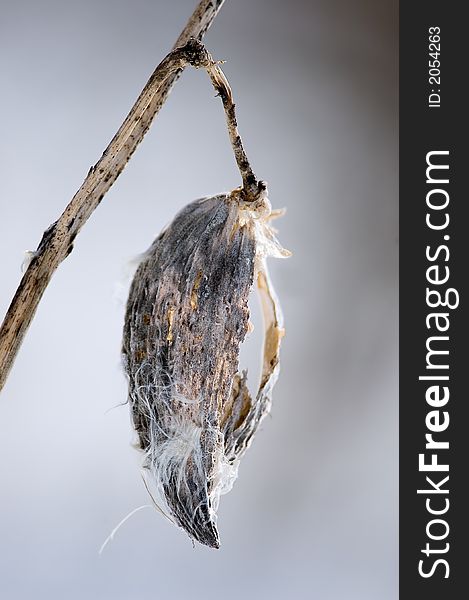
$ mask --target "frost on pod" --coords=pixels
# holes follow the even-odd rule
[[[211,547],[219,547],[216,514],[220,496],[230,490],[237,475],[239,462],[263,418],[270,410],[272,388],[278,376],[280,340],[283,334],[281,311],[270,282],[265,260],[268,255],[281,257],[289,255],[277,242],[268,221],[281,213],[271,210],[264,182],[260,182],[256,201],[244,202],[242,190],[194,201],[185,207],[155,241],[143,257],[132,283],[126,311],[123,344],[124,365],[129,379],[129,401],[140,448],[145,454],[144,467],[150,472],[171,519],[185,530],[192,539]],[[238,373],[239,346],[246,336],[249,321],[248,296],[255,281],[260,292],[265,328],[263,366],[260,386],[255,399],[250,396],[246,383],[247,372]]]

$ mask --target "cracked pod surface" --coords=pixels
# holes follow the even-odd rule
[[[186,531],[192,539],[212,547],[220,547],[215,515],[220,495],[230,490],[236,477],[240,458],[248,446],[259,424],[270,408],[272,388],[278,375],[280,340],[283,334],[280,309],[270,283],[265,263],[266,255],[285,256],[289,254],[280,247],[268,223],[273,216],[265,190],[255,202],[244,203],[240,189],[231,193],[200,199],[186,206],[157,238],[142,258],[131,285],[125,319],[123,343],[124,366],[129,379],[129,401],[140,448],[145,454],[144,467],[151,472],[172,520]],[[248,299],[256,279],[263,309],[265,330],[264,359],[260,388],[255,398],[251,398],[246,385],[246,372],[237,375],[239,348],[248,331],[249,316]]]

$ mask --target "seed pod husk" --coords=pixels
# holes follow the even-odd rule
[[[266,193],[261,194],[257,202],[244,203],[239,189],[231,193],[200,199],[186,206],[157,238],[141,260],[131,286],[126,312],[123,343],[124,366],[129,380],[129,402],[140,449],[145,453],[144,467],[151,472],[171,518],[195,540],[208,546],[219,547],[216,514],[220,495],[230,490],[237,475],[239,461],[263,418],[270,409],[272,388],[278,376],[280,340],[283,334],[280,309],[270,283],[265,263],[266,255],[285,256],[290,254],[280,247],[267,221],[273,216]],[[264,363],[260,387],[255,399],[251,398],[246,383],[247,372],[238,375],[239,346],[246,336],[249,319],[248,298],[255,278],[260,292],[265,324]]]

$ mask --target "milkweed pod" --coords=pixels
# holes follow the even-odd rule
[[[195,540],[208,546],[219,547],[216,515],[220,495],[230,490],[237,475],[239,462],[264,416],[270,411],[272,389],[278,375],[280,341],[283,334],[281,311],[270,282],[265,260],[267,256],[286,256],[290,254],[278,244],[268,220],[277,215],[272,212],[264,183],[256,202],[244,202],[241,190],[197,200],[186,206],[159,236],[143,256],[132,282],[126,312],[123,341],[124,366],[129,379],[129,402],[140,449],[145,453],[144,463],[165,502],[168,515]],[[249,320],[248,297],[255,280],[260,293],[265,325],[264,357],[260,387],[255,399],[250,396],[246,383],[246,372],[238,374],[239,347],[247,334]]]

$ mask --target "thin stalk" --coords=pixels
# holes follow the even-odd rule
[[[0,329],[0,391],[4,385],[43,294],[53,274],[59,265],[73,250],[73,243],[77,235],[124,168],[164,103],[173,85],[187,63],[181,53],[178,60],[178,49],[185,46],[191,38],[200,40],[210,26],[225,0],[201,0],[189,20],[174,46],[176,55],[169,60],[167,56],[154,71],[125,120],[97,163],[91,167],[86,178],[58,220],[46,230],[14,296]]]

